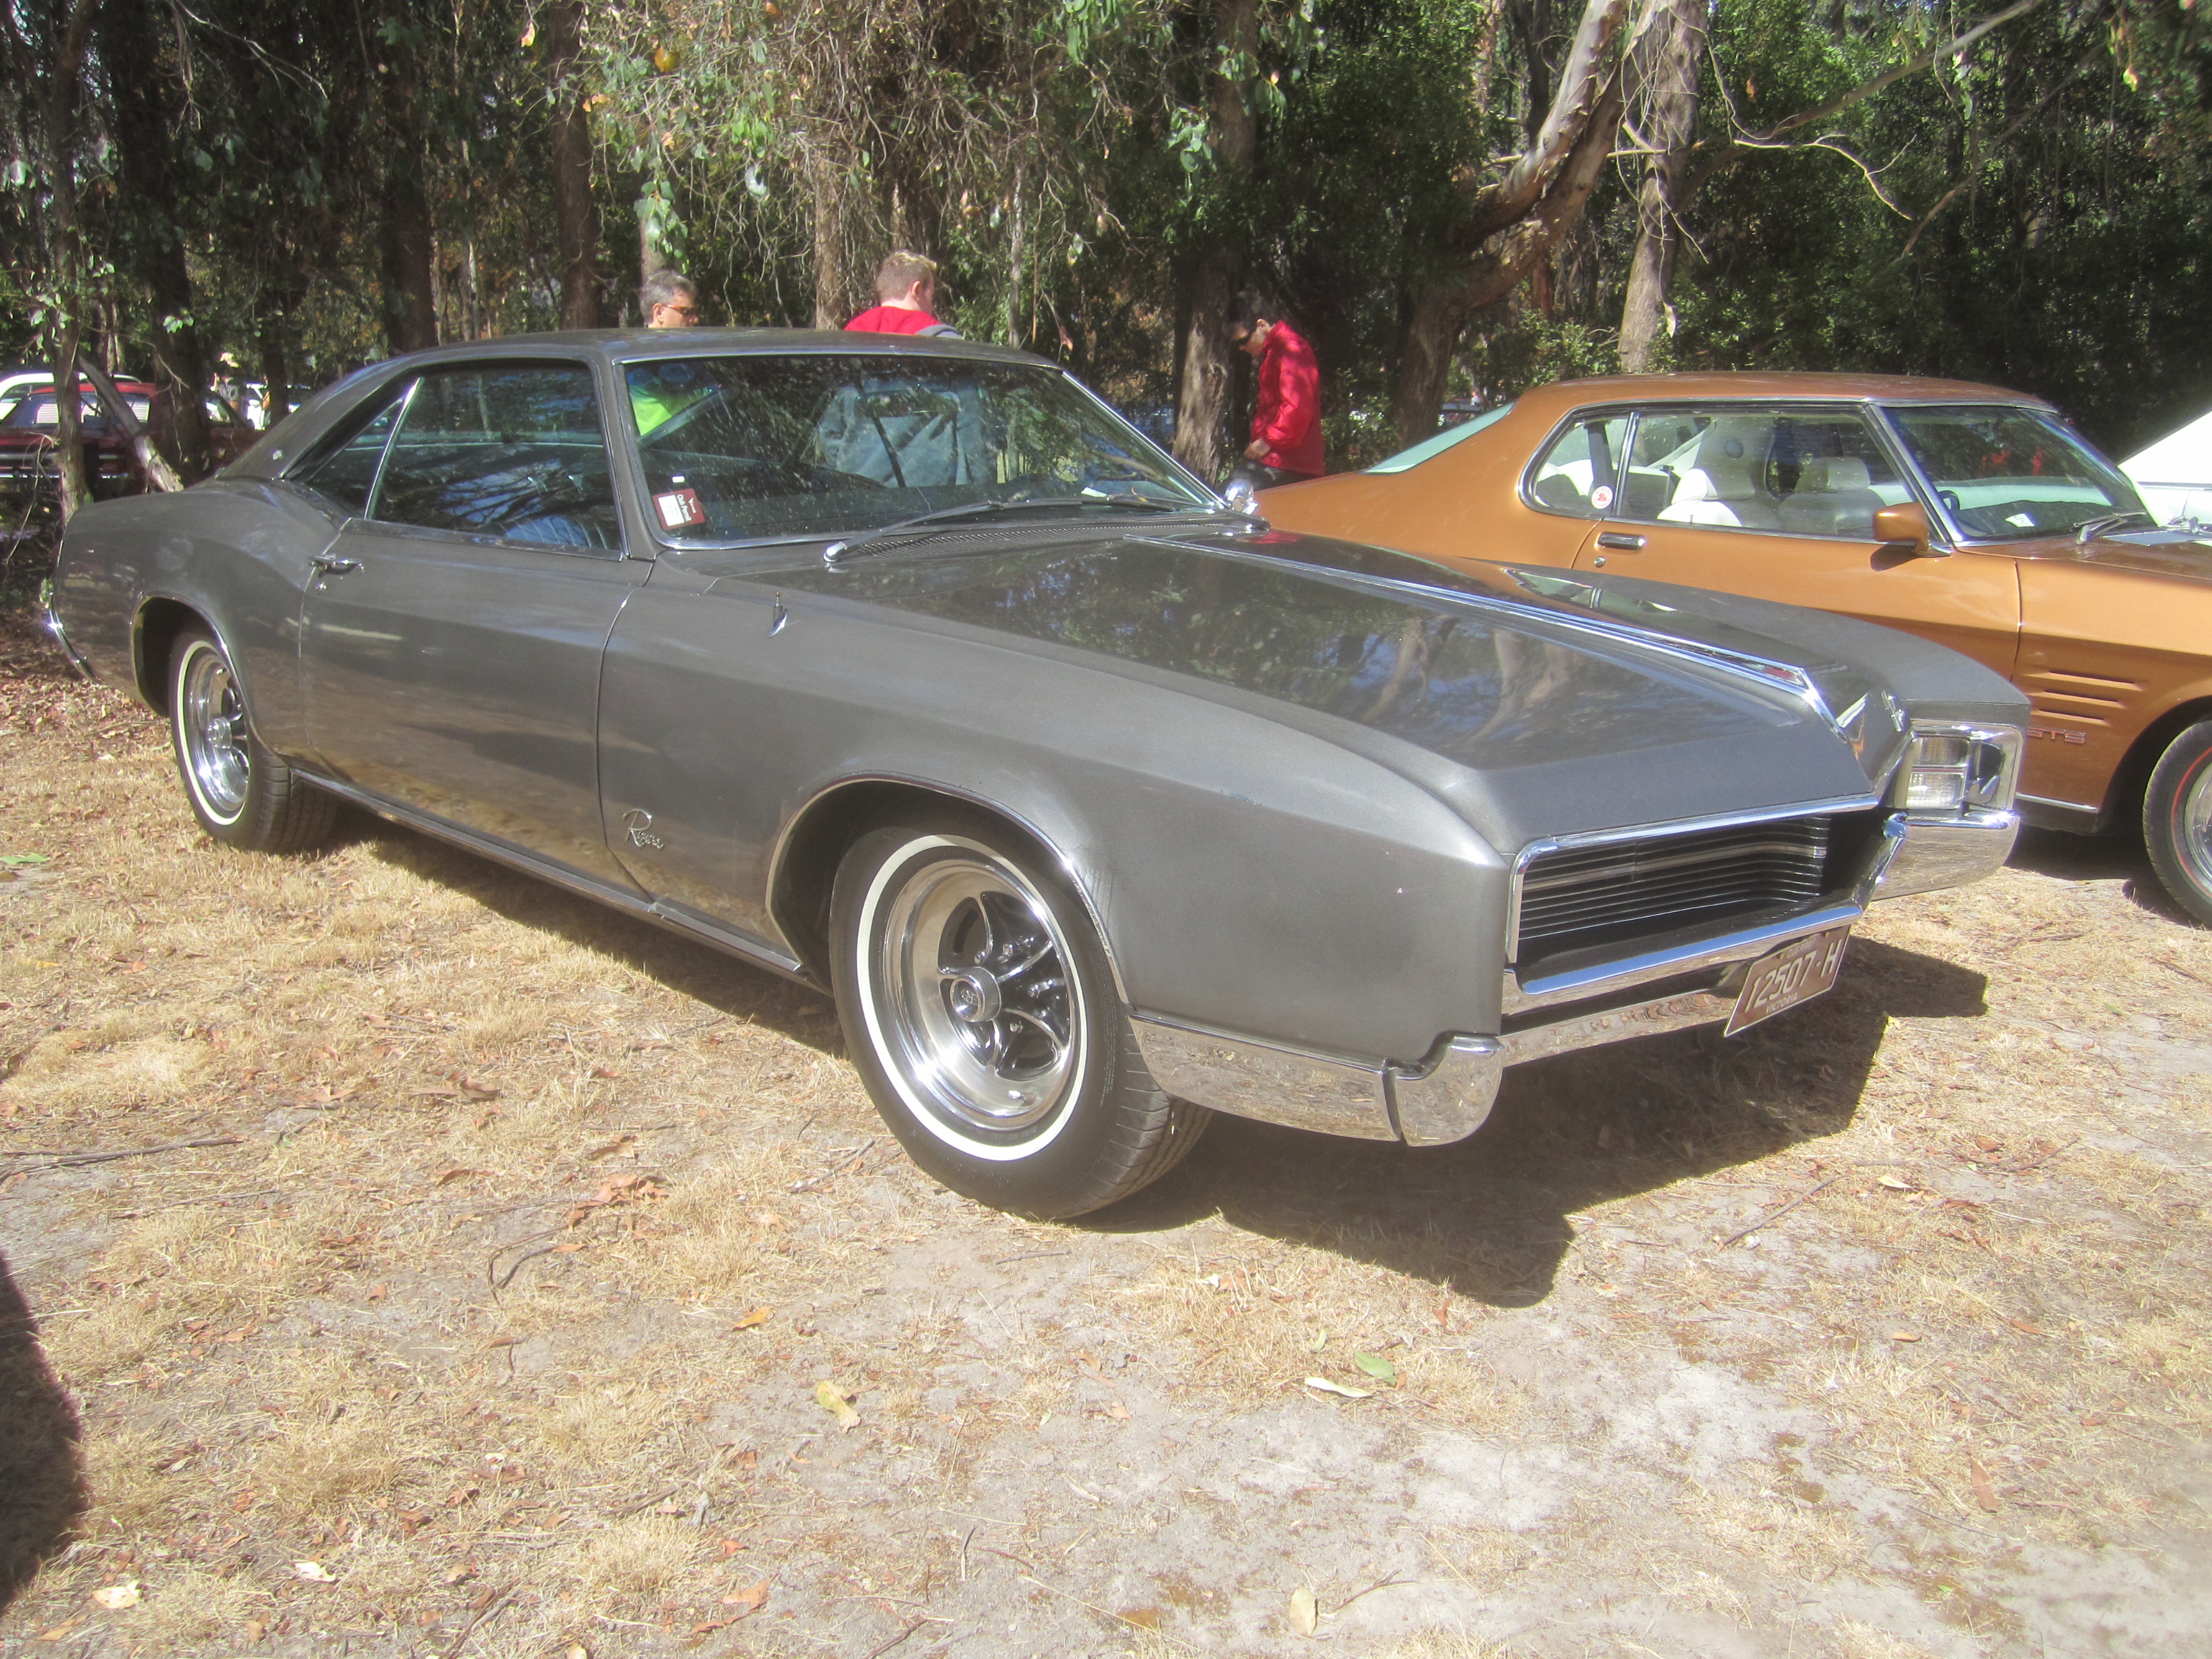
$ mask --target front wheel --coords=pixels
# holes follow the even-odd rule
[[[279,853],[303,850],[325,840],[335,822],[337,802],[307,783],[253,735],[240,681],[225,650],[210,633],[194,628],[179,635],[172,652],[168,687],[171,728],[177,767],[194,814],[210,837],[243,850]]]
[[[2212,926],[2212,720],[2189,726],[2170,744],[2154,769],[2145,797],[2143,822],[2147,847],[2155,871],[2170,895],[2199,921]]]
[[[945,1186],[981,1202],[1044,1219],[1078,1216],[1130,1194],[1170,1170],[1194,1144],[1209,1115],[1158,1090],[1137,1050],[1096,932],[1075,896],[1012,836],[981,817],[951,812],[866,832],[844,857],[832,896],[832,971],[848,1048],[879,1112],[915,1162]]]

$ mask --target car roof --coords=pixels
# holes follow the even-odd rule
[[[1759,371],[1701,371],[1664,374],[1626,375],[1556,382],[1526,392],[1522,398],[1559,407],[1601,403],[1709,398],[1759,400],[1818,399],[1882,402],[1978,403],[2002,402],[2051,407],[2045,398],[1984,384],[1917,376],[1830,373]]]
[[[403,362],[428,365],[494,356],[526,357],[549,350],[590,349],[623,362],[657,358],[830,351],[842,355],[939,356],[972,359],[981,357],[1055,368],[1045,359],[1012,348],[956,338],[847,331],[770,328],[717,329],[632,329],[544,332],[453,343],[368,365],[381,372]]]

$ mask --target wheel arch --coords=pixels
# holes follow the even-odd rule
[[[869,829],[896,819],[902,811],[921,811],[952,807],[981,814],[1027,847],[1043,866],[1058,872],[1083,907],[1109,963],[1117,994],[1126,1007],[1129,997],[1111,937],[1095,899],[1072,859],[1045,830],[1002,803],[939,782],[885,775],[848,778],[823,787],[793,817],[772,854],[768,885],[770,915],[809,975],[825,986],[830,983],[830,910],[836,874],[849,848]]]
[[[2153,771],[2166,750],[2182,732],[2200,722],[2212,719],[2212,692],[2186,698],[2160,714],[2138,734],[2114,773],[2098,819],[2099,830],[2139,830],[2142,807]]]
[[[179,635],[194,627],[206,630],[230,656],[220,632],[201,611],[185,602],[165,596],[153,596],[143,602],[134,619],[132,632],[133,672],[137,696],[151,709],[165,717],[170,713],[168,670]]]

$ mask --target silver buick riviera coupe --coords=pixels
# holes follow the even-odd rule
[[[1416,1146],[1459,1140],[1484,1122],[1506,1065],[1565,1049],[1711,1021],[1737,1030],[1832,985],[1850,930],[1873,900],[1974,880],[2007,856],[2025,702],[2000,678],[1949,650],[1851,620],[1735,597],[1500,562],[1463,572],[1355,544],[1279,533],[1222,501],[1060,368],[1009,349],[887,336],[688,331],[514,337],[380,362],[325,392],[204,486],[95,505],[74,520],[59,558],[51,622],[75,663],[167,715],[190,805],[216,840],[269,853],[312,847],[349,801],[835,994],[852,1057],[883,1115],[918,1164],[959,1193],[1038,1217],[1077,1215],[1134,1192],[1183,1156],[1213,1110]]]

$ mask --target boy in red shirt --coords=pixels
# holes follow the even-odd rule
[[[896,250],[885,258],[877,274],[876,285],[880,303],[860,313],[846,325],[848,331],[868,331],[958,337],[955,331],[932,316],[938,268],[934,261],[908,250]]]
[[[1237,472],[1252,480],[1255,488],[1267,488],[1321,476],[1325,470],[1317,366],[1311,346],[1254,291],[1244,290],[1232,305],[1228,332],[1233,343],[1258,362],[1257,392],[1250,439]]]

